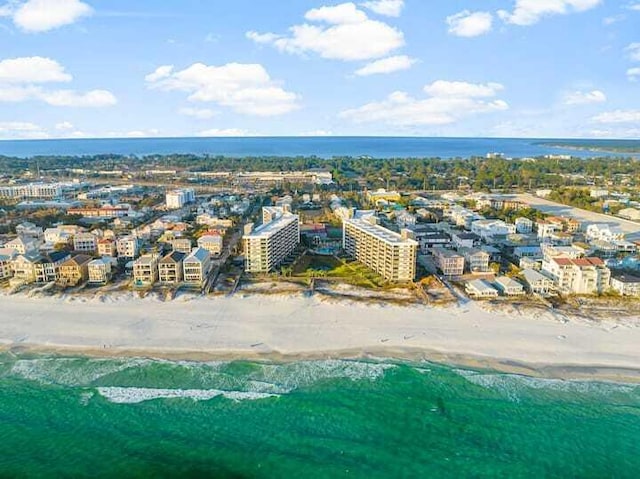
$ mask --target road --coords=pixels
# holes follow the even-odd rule
[[[535,196],[531,194],[517,194],[516,196],[519,200],[544,213],[559,216],[566,216],[574,218],[580,221],[592,223],[604,223],[619,226],[626,235],[627,240],[640,240],[640,223],[635,222],[612,216],[593,212],[561,204]]]

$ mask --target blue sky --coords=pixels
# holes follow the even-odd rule
[[[217,0],[0,0],[0,139],[78,137],[151,136],[314,135],[374,135],[640,138],[640,0],[375,0],[342,3],[319,0],[236,0],[230,3]]]

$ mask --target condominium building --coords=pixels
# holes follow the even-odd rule
[[[52,199],[61,197],[63,193],[62,185],[58,184],[33,183],[22,185],[0,187],[0,198],[22,199],[27,198]]]
[[[434,248],[432,252],[436,265],[444,276],[449,277],[455,277],[464,275],[465,261],[465,257],[451,250],[440,248]]]
[[[162,258],[158,263],[159,277],[159,282],[165,284],[176,284],[182,282],[184,274],[183,273],[183,261],[186,256],[185,252],[173,251]]]
[[[610,286],[611,273],[602,260],[594,257],[573,259],[562,257],[555,257],[543,262],[542,270],[552,278],[557,289],[561,292],[568,294],[597,294],[602,293],[607,290]]]
[[[130,208],[126,206],[104,206],[99,208],[89,207],[71,208],[67,210],[67,214],[72,215],[77,215],[89,218],[120,218],[130,216],[131,212]]]
[[[81,233],[74,236],[73,241],[73,246],[75,251],[82,252],[95,253],[98,248],[98,238],[94,235],[90,233]]]
[[[353,218],[343,221],[343,247],[346,253],[367,266],[387,280],[394,282],[412,281],[415,277],[418,242],[413,239],[410,230],[402,230],[401,235],[378,224],[377,218],[373,211],[356,211]]]
[[[133,271],[134,285],[137,287],[141,287],[150,286],[156,283],[158,279],[158,256],[154,254],[150,254],[142,256],[135,261],[133,265]]]
[[[245,271],[252,273],[266,273],[275,270],[295,249],[300,241],[299,217],[279,207],[264,207],[263,212],[263,224],[253,230],[253,225],[247,225],[243,239],[243,244],[245,256]]]
[[[183,278],[185,283],[200,285],[204,284],[211,270],[211,261],[210,254],[207,250],[200,248],[195,248],[183,261]]]
[[[188,188],[184,188],[186,189],[181,189],[172,191],[166,193],[166,209],[177,209],[181,208],[187,204],[195,201],[195,190]]]

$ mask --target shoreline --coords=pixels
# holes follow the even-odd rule
[[[135,299],[125,296],[118,298],[85,298],[0,296],[0,351],[7,353],[105,358],[144,358],[193,361],[236,360],[283,362],[334,359],[384,359],[414,362],[425,361],[452,366],[550,379],[587,380],[640,383],[640,319],[600,321],[571,318],[552,310],[525,310],[507,305],[484,305],[473,303],[443,307],[372,304],[297,295],[277,296],[251,295],[227,298],[182,297],[165,303],[155,298]]]

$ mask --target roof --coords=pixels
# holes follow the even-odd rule
[[[218,235],[205,235],[198,239],[198,243],[213,242],[217,243],[221,243],[222,241],[222,237]]]
[[[462,232],[460,233],[453,233],[453,235],[459,239],[464,240],[472,239],[475,240],[480,240],[481,238],[477,234],[473,233]]]
[[[495,291],[497,290],[486,281],[482,279],[471,280],[467,285],[467,286],[472,288],[478,291]]]
[[[61,266],[82,266],[91,262],[93,258],[87,255],[83,255],[81,254],[73,257],[65,261]]]
[[[202,248],[195,248],[184,260],[184,262],[196,262],[203,263],[206,259],[210,257],[210,253],[206,250]]]
[[[628,274],[622,273],[618,273],[616,274],[612,274],[612,280],[616,280],[622,283],[629,284],[640,283],[640,277]]]
[[[501,276],[496,279],[496,283],[500,286],[506,288],[517,288],[522,289],[523,287],[521,283],[507,276]]]
[[[409,238],[405,238],[401,235],[382,226],[375,224],[373,224],[368,220],[374,216],[371,214],[364,214],[345,221],[345,224],[350,224],[387,243],[398,245],[413,245],[417,246],[419,244],[414,240]]]
[[[172,252],[163,257],[159,262],[159,264],[163,264],[178,263],[183,261],[186,256],[186,254],[182,252],[176,251],[172,251]]]
[[[528,268],[522,271],[522,273],[525,279],[529,284],[534,283],[540,281],[553,281],[549,277],[536,270]]]
[[[258,227],[250,234],[244,237],[269,237],[271,236],[289,224],[294,221],[297,222],[299,217],[290,213],[285,213],[272,221],[268,223],[263,224]]]

